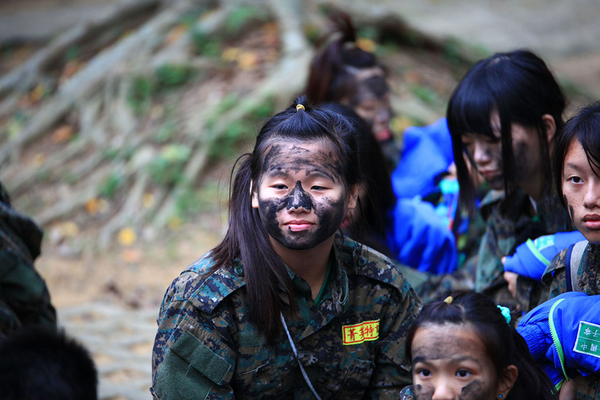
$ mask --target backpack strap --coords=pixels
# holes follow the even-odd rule
[[[586,240],[583,240],[571,245],[568,249],[566,255],[566,263],[565,267],[566,271],[566,277],[567,291],[582,291],[578,281],[578,273],[581,263],[585,249],[588,243]]]

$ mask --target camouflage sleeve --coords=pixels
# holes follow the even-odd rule
[[[553,259],[546,269],[542,277],[542,282],[549,290],[548,299],[553,298],[567,291],[566,270],[566,257],[567,249],[564,249],[557,255]]]
[[[37,325],[56,326],[56,312],[50,301],[50,295],[45,282],[35,269],[32,263],[0,244],[0,302],[6,310],[0,314],[0,333],[9,334],[11,330],[17,326]]]
[[[540,304],[548,299],[548,289],[539,281],[522,276],[518,276],[516,288],[516,300],[522,311],[528,312]]]
[[[188,272],[179,276],[167,290],[157,319],[158,327],[153,349],[152,366],[152,386],[151,391],[155,399],[164,400],[190,398],[217,399],[234,399],[234,394],[230,384],[236,361],[236,353],[225,342],[215,327],[215,321],[224,322],[217,316],[209,316],[198,310],[190,299],[197,286],[198,273]]]
[[[421,304],[416,294],[405,278],[402,290],[394,291],[387,311],[380,319],[380,351],[375,360],[375,368],[370,381],[370,387],[365,394],[364,399],[398,399],[400,390],[412,381],[410,369],[410,364],[406,358],[405,352],[406,336],[408,330],[414,321],[420,310]]]

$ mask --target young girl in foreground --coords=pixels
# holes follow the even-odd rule
[[[336,233],[349,209],[356,207],[360,177],[355,132],[347,119],[331,111],[310,108],[301,101],[271,118],[259,132],[253,152],[242,156],[233,181],[228,231],[222,242],[205,256],[188,267],[168,288],[158,318],[159,326],[153,349],[153,395],[159,399],[204,398],[252,398],[271,399],[294,398],[397,398],[401,388],[410,381],[409,365],[404,356],[405,335],[420,307],[418,299],[401,273],[386,257]]]
[[[412,359],[413,386],[402,390],[401,399],[427,400],[432,399],[474,399],[481,400],[506,399],[513,400],[556,399],[552,384],[541,368],[535,364],[522,337],[517,333],[510,323],[510,314],[508,308],[496,306],[494,302],[484,295],[478,293],[456,291],[443,300],[433,301],[425,305],[407,336],[407,356]]]

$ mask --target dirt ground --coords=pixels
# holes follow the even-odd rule
[[[59,308],[99,301],[115,301],[132,309],[154,307],[157,311],[165,290],[173,279],[188,265],[216,245],[223,236],[226,214],[211,213],[198,215],[190,222],[156,240],[139,242],[127,247],[116,245],[104,252],[90,250],[75,258],[62,255],[59,249],[46,243],[43,248],[42,256],[36,261],[36,266],[48,285],[54,306]]]

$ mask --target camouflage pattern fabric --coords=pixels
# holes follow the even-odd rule
[[[9,204],[4,202],[8,198],[3,195],[0,201],[0,335],[8,335],[21,326],[32,325],[56,325],[56,313],[50,302],[50,296],[44,281],[34,268],[33,262],[40,254],[42,231],[32,220],[11,208]]]
[[[582,260],[577,273],[578,284],[580,285],[581,291],[589,295],[595,295],[600,294],[600,245],[592,245],[589,242],[582,256]],[[566,258],[567,248],[556,256],[548,266],[542,278],[542,282],[549,287],[549,295],[548,299],[558,296],[559,294],[567,292],[566,273]],[[577,388],[577,400],[591,400],[600,399],[600,377],[596,375],[591,375],[587,377],[577,376],[574,378]]]
[[[506,200],[496,204],[487,222],[487,227],[479,250],[475,284],[476,291],[482,292],[495,300],[499,304],[509,307],[513,310],[528,311],[547,298],[547,291],[540,283],[533,280],[520,277],[517,281],[517,299],[513,298],[503,277],[504,270],[501,259],[506,256],[512,254],[517,245],[523,243],[529,238],[533,239],[546,234],[573,230],[570,220],[566,211],[555,194],[546,196],[537,203],[537,214],[535,214],[529,197],[523,192],[519,190],[517,196],[516,207],[504,213],[503,206]]]
[[[410,365],[405,358],[404,350],[406,333],[421,308],[418,298],[400,271],[384,256],[350,239],[336,235],[334,249],[335,258],[322,302],[315,306],[309,285],[289,270],[295,290],[297,306],[294,317],[286,317],[286,323],[298,353],[298,357],[318,394],[323,399],[340,398],[397,399],[401,388],[410,383]],[[247,305],[243,264],[239,260],[235,265],[222,267],[207,278],[203,274],[213,263],[208,254],[187,268],[168,288],[158,316],[158,328],[153,351],[153,397],[162,400],[187,398],[214,399],[252,398],[271,399],[308,399],[314,397],[303,377],[285,332],[270,346],[265,339],[247,319]],[[281,291],[282,300],[289,305],[288,297]]]

